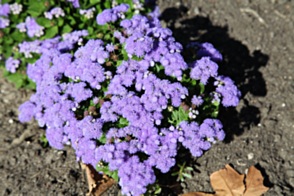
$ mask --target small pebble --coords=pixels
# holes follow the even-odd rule
[[[248,172],[248,168],[246,168],[244,172],[244,173],[246,176]]]
[[[253,153],[249,153],[248,156],[248,160],[250,160],[254,158],[254,154]]]
[[[237,165],[242,166],[246,166],[246,162],[245,164],[242,159],[237,159],[239,160],[236,160]]]
[[[194,10],[194,14],[197,15],[200,13],[199,8],[197,6]]]
[[[14,122],[13,119],[9,119],[8,122],[11,124]]]

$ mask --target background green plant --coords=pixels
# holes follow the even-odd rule
[[[64,0],[2,0],[1,4],[8,3],[13,3],[15,2],[23,5],[22,12],[18,15],[9,14],[10,26],[0,30],[0,54],[2,58],[0,61],[0,66],[3,70],[3,77],[14,83],[17,88],[35,89],[36,87],[33,81],[28,78],[26,74],[27,63],[33,63],[40,58],[40,54],[32,54],[33,58],[25,58],[24,54],[19,53],[18,43],[19,44],[25,41],[29,42],[37,39],[41,41],[47,39],[53,38],[77,30],[87,30],[89,34],[88,36],[83,38],[85,42],[91,39],[95,39],[99,38],[106,41],[114,39],[111,35],[111,33],[108,28],[108,24],[102,26],[97,24],[96,20],[96,16],[104,10],[112,8],[111,0],[86,0],[80,1],[80,8],[74,8],[71,3]],[[36,22],[40,25],[44,27],[44,35],[39,38],[36,37],[30,38],[26,32],[20,32],[16,27],[17,24],[24,22],[27,16],[30,16],[36,18]],[[21,62],[15,74],[5,70],[5,60],[12,56],[15,59],[19,59]],[[65,13],[64,17],[54,18],[50,20],[44,17],[44,12],[49,11],[55,7],[61,7]],[[130,9],[125,13],[126,18],[130,18],[134,15],[133,0],[117,0],[117,4],[126,3],[130,5]],[[79,9],[87,9],[95,7],[94,18],[89,19],[79,13]],[[150,7],[146,7],[145,10],[142,10],[142,14],[152,11]],[[77,46],[72,50],[73,51],[77,50]]]

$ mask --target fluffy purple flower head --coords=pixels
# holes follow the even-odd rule
[[[119,12],[127,12],[130,7],[131,6],[125,3],[123,3],[113,8],[114,11]]]
[[[216,61],[214,62],[222,61],[223,59],[223,58],[220,52],[214,48],[212,44],[210,43],[201,43],[203,44],[199,44],[200,48],[197,52],[196,55],[199,57],[205,57],[207,56],[211,58],[211,60]]]
[[[12,73],[15,73],[17,68],[19,67],[20,61],[21,60],[15,59],[12,58],[14,57],[10,57],[6,60],[5,65],[5,66],[8,71]]]
[[[159,6],[155,5],[150,13],[148,13],[148,17],[149,16],[153,18],[157,18],[161,17],[160,10]]]
[[[190,73],[190,77],[194,79],[199,80],[205,85],[206,85],[209,78],[212,77],[216,77],[217,75],[218,66],[215,62],[210,60],[210,57],[202,57],[201,59],[194,62],[191,64],[192,69]]]
[[[94,17],[94,11],[95,11],[97,10],[93,7],[87,10],[83,10],[81,8],[79,12],[82,16],[83,15],[87,18],[89,19]]]
[[[138,156],[132,156],[123,164],[119,170],[118,175],[120,178],[119,183],[122,188],[122,194],[123,194],[138,196],[143,194],[147,191],[146,186],[155,182],[155,177],[154,172],[151,166],[146,162],[141,163]]]
[[[59,18],[60,16],[64,17],[65,15],[64,11],[59,7],[56,7],[52,9],[51,8],[50,12],[46,12],[44,13],[45,17],[46,18],[52,20],[53,16],[56,16],[54,17]]]
[[[28,101],[24,103],[19,107],[19,111],[22,113],[19,114],[19,118],[20,122],[27,122],[31,120],[31,119],[34,115],[35,114],[31,111],[34,111],[35,105],[35,104],[30,101]]]
[[[203,123],[200,125],[199,134],[202,137],[206,136],[205,137],[209,139],[207,140],[213,142],[214,140],[214,138],[216,138],[221,141],[225,138],[225,133],[222,128],[223,128],[223,126],[221,122],[217,119],[205,119]]]
[[[21,13],[23,7],[22,4],[19,4],[15,2],[16,3],[11,4],[10,7],[11,10],[14,15],[17,15]]]
[[[115,45],[112,44],[114,43],[109,43],[111,44],[107,44],[106,47],[107,51],[109,52],[113,52],[115,49]]]
[[[66,0],[67,2],[71,2],[74,7],[75,8],[79,8],[80,7],[79,0]]]
[[[121,13],[125,12],[129,9],[129,5],[123,3],[111,9],[107,9],[105,10],[101,13],[97,15],[96,20],[98,25],[104,25],[109,22],[114,22],[119,18],[123,18]]]
[[[27,30],[27,33],[29,37],[33,37],[35,36],[39,37],[43,35],[44,34],[43,29],[44,31],[44,27],[40,26],[35,20],[34,18],[28,16],[25,21],[26,26]]]
[[[220,83],[216,89],[216,92],[219,93],[222,97],[222,102],[223,106],[227,107],[232,106],[236,107],[239,103],[239,100],[241,96],[241,93],[236,86],[235,86],[233,81],[228,77],[223,76],[219,76],[215,78],[220,81]]]
[[[81,37],[86,36],[90,35],[89,34],[87,30],[78,30],[68,33],[62,35],[62,37],[64,41],[68,41],[72,43],[77,43]]]
[[[210,43],[204,43],[192,42],[188,44],[187,47],[190,47],[198,49],[196,53],[197,56],[201,58],[202,57],[210,57],[212,61],[218,62],[223,60],[223,58],[220,52],[214,48],[214,46]]]
[[[200,96],[195,97],[197,96],[195,95],[194,94],[191,101],[194,105],[198,106],[202,105],[203,101],[202,97]]]
[[[23,21],[23,23],[20,23],[16,25],[16,28],[18,28],[20,32],[26,32],[26,25]]]
[[[5,28],[9,26],[10,20],[5,18],[0,17],[0,29],[1,29]]]
[[[0,16],[4,16],[8,17],[8,15],[10,12],[10,7],[8,3],[3,4],[2,5],[0,1]]]

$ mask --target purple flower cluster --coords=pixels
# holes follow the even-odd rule
[[[198,49],[197,53],[196,54],[199,58],[204,57],[210,57],[212,61],[218,62],[223,60],[223,58],[220,52],[214,48],[212,44],[210,43],[204,43],[192,42],[188,44],[187,47],[190,47]]]
[[[1,0],[0,3],[0,16],[4,16],[8,17],[8,15],[10,12],[10,7],[8,3],[2,4],[1,5]]]
[[[198,106],[202,105],[203,101],[202,97],[200,96],[195,97],[197,96],[195,95],[194,94],[191,101],[194,105]]]
[[[10,20],[2,17],[0,17],[0,29],[1,29],[5,28],[9,26]]]
[[[14,3],[10,5],[10,9],[14,15],[17,15],[21,13],[23,6],[22,5],[15,2],[16,3]]]
[[[63,41],[58,37],[42,41],[25,42],[20,45],[20,52],[29,57],[31,52],[41,53],[41,57],[33,64],[29,64],[27,71],[28,77],[37,83],[36,92],[29,101],[20,106],[20,112],[19,118],[21,122],[29,121],[33,117],[38,120],[39,126],[46,126],[47,138],[51,146],[62,149],[64,144],[71,144],[76,152],[77,160],[95,166],[99,163],[107,164],[111,171],[118,171],[119,182],[123,194],[138,196],[145,193],[147,185],[155,182],[156,178],[153,167],[164,173],[168,172],[176,163],[177,150],[181,145],[190,150],[193,156],[201,156],[204,150],[208,150],[216,140],[223,140],[225,135],[220,120],[206,118],[202,123],[195,120],[200,111],[192,110],[185,113],[191,119],[178,122],[168,120],[164,114],[172,115],[172,110],[179,110],[184,104],[199,106],[204,103],[203,96],[190,94],[188,88],[180,82],[184,78],[183,72],[190,72],[190,78],[200,81],[205,85],[211,76],[218,81],[215,94],[222,96],[224,106],[233,105],[237,103],[240,93],[229,78],[217,75],[218,66],[210,56],[205,54],[200,60],[196,61],[189,67],[180,53],[183,48],[172,36],[171,30],[162,28],[158,19],[135,15],[130,19],[125,19],[120,22],[120,27],[124,29],[115,31],[113,36],[118,39],[111,43],[107,43],[99,39],[95,40],[89,40],[84,46],[80,46],[74,53],[65,53],[77,42],[82,43],[81,37],[88,35],[88,31],[77,31],[63,35]],[[111,9],[105,10],[97,16],[97,23],[101,25],[124,18],[124,13],[130,7],[126,4],[121,4]],[[118,47],[128,54],[123,61],[118,61],[114,56]],[[168,79],[162,79],[154,69],[160,65]],[[100,141],[106,136],[106,142]],[[213,50],[208,46],[204,45],[209,50]],[[73,3],[79,1],[67,0]],[[139,154],[145,154],[143,159]],[[233,98],[233,103],[228,101]]]
[[[215,86],[217,86],[216,91],[215,89],[216,93],[217,93],[222,96],[222,102],[223,106],[227,107],[232,106],[236,107],[239,103],[239,100],[241,96],[241,93],[234,84],[234,83],[229,77],[221,76],[216,77],[217,80],[219,80],[215,82]]]
[[[74,45],[75,44],[81,42],[82,42],[82,36],[87,36],[89,31],[85,30],[80,30],[82,31],[75,31],[63,35],[63,41],[61,41],[61,37],[59,36],[50,39],[46,39],[42,41],[38,40],[36,40],[29,42],[24,41],[24,42],[19,44],[19,52],[24,54],[26,58],[31,58],[33,57],[31,53],[43,54],[47,54],[50,55],[50,53],[56,51],[51,49],[57,49],[60,51],[67,51],[73,49]]]
[[[169,76],[175,76],[179,81],[182,80],[182,71],[188,68],[187,64],[180,53],[183,49],[181,44],[177,43],[173,37],[170,29],[162,28],[157,18],[155,18],[150,22],[148,18],[144,16],[139,15],[135,15],[132,19],[126,19],[122,21],[120,25],[124,28],[126,33],[130,37],[126,38],[118,33],[114,36],[118,38],[121,42],[125,40],[125,48],[130,58],[134,55],[138,57],[144,56],[144,60],[148,61],[153,65],[156,63],[160,63],[165,69],[165,74]]]
[[[31,37],[37,36],[38,37],[42,36],[44,34],[43,29],[44,31],[44,27],[40,26],[35,20],[35,19],[29,16],[28,16],[25,21],[24,23],[19,23],[16,27],[21,31],[19,32],[23,32],[27,31],[28,36]]]
[[[12,73],[15,73],[17,68],[19,67],[20,62],[21,61],[17,59],[13,59],[13,57],[9,57],[6,61],[5,64],[6,70]]]
[[[57,18],[61,17],[59,16],[64,17],[65,15],[65,14],[63,10],[59,7],[56,7],[52,9],[48,12],[46,12],[44,13],[45,17],[46,18],[51,20],[53,19],[53,15],[54,16]]]
[[[64,41],[68,41],[70,43],[79,43],[77,44],[81,45],[83,40],[82,37],[90,35],[89,34],[87,30],[77,30],[69,33],[67,33],[62,35],[62,37]]]
[[[220,121],[216,119],[206,119],[200,126],[195,122],[190,123],[189,125],[187,121],[185,121],[181,122],[179,126],[180,126],[180,130],[179,135],[180,135],[179,140],[186,148],[190,149],[192,155],[196,157],[200,157],[203,153],[203,150],[207,150],[211,147],[211,143],[209,142],[214,142],[216,138],[221,141],[224,139],[225,134],[223,130],[222,129],[222,125]]]
[[[68,2],[72,3],[73,7],[75,8],[79,8],[80,7],[79,0],[65,0]]]
[[[199,60],[195,61],[194,62],[190,64],[190,66],[192,69],[190,73],[190,77],[194,79],[198,80],[205,85],[207,84],[209,78],[211,77],[215,77],[219,74],[217,73],[218,67],[218,65],[208,57],[203,57]]]
[[[93,7],[87,10],[80,9],[79,12],[80,14],[85,16],[85,17],[89,19],[94,17],[94,12],[97,10]]]
[[[120,18],[124,19],[125,15],[122,13],[127,12],[130,6],[127,4],[126,4],[123,3],[111,9],[107,9],[103,10],[103,12],[97,15],[97,18],[96,18],[98,25],[103,25],[109,22],[114,22],[116,21]]]

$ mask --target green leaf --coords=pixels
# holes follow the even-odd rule
[[[179,107],[179,114],[178,112],[179,118],[179,123],[183,121],[188,120],[189,116],[188,118],[188,112],[184,111],[185,110],[181,107]]]
[[[45,1],[46,0],[38,0],[40,1],[33,0],[29,0],[29,6],[27,10],[27,14],[28,12],[32,17],[36,17],[40,15],[46,10]]]
[[[186,167],[185,169],[192,171],[193,171],[193,168],[191,167]]]
[[[11,73],[5,69],[4,70],[2,76],[3,77],[7,77],[5,76],[11,75]]]
[[[161,65],[157,65],[156,63],[156,70],[158,74],[161,70],[164,70],[164,67]]]
[[[176,173],[173,173],[170,175],[175,176],[179,174],[179,172],[174,172]]]
[[[200,90],[200,94],[204,93],[205,89],[205,85],[203,83],[199,82]]]
[[[186,176],[184,177],[192,178],[192,176],[191,175],[186,173],[182,173],[182,175]]]
[[[36,83],[34,82],[30,79],[28,79],[28,84],[24,85],[23,88],[32,90],[36,89]]]
[[[101,134],[103,135],[97,140],[99,141],[103,144],[106,144],[107,140],[106,135],[105,137],[105,133]]]
[[[58,26],[54,26],[52,27],[47,29],[46,31],[45,38],[48,39],[55,37],[58,33]]]
[[[87,28],[89,34],[92,34],[94,31],[93,27],[88,26],[90,27]]]
[[[126,118],[120,117],[118,126],[121,128],[128,126],[129,124],[128,120]]]
[[[78,25],[79,29],[83,29],[85,25],[85,23],[81,23]]]
[[[58,21],[57,25],[60,27],[63,26],[64,22],[64,19],[61,17],[60,17],[57,19]]]
[[[121,52],[125,61],[127,61],[129,59],[128,54],[124,48],[125,43],[123,46],[122,52]]]
[[[68,16],[68,18],[70,21],[70,25],[75,25],[76,23],[76,21],[74,17],[70,16]]]
[[[72,30],[71,26],[67,25],[65,25],[62,30],[62,33],[60,34],[70,33]]]
[[[9,3],[13,0],[2,0],[1,4]]]
[[[90,4],[94,4],[99,3],[102,1],[100,0],[90,0]]]
[[[55,4],[55,0],[50,0],[50,6],[54,6]]]
[[[104,36],[104,40],[110,40],[111,36],[109,33]]]
[[[154,193],[154,194],[158,194],[161,193],[162,189],[160,188],[161,187],[157,188],[155,192]]]
[[[116,61],[116,67],[120,66],[122,64],[123,60],[120,60]]]
[[[97,166],[99,165],[97,163],[96,165],[96,171],[101,172],[102,171],[104,167]]]
[[[111,177],[115,180],[118,181],[119,179],[118,174],[118,170],[115,171],[114,170],[110,176]]]
[[[12,38],[7,36],[5,40],[5,43],[8,44],[12,44],[14,41]]]
[[[180,175],[180,178],[183,183],[184,179],[182,175]]]
[[[6,75],[6,79],[14,83],[16,88],[20,88],[24,83],[25,85],[25,75],[15,72],[17,73],[13,73],[7,76]]]
[[[27,58],[24,60],[28,63],[32,64],[36,62],[36,59],[34,58]]]
[[[174,110],[172,113],[171,118],[172,116],[172,120],[177,122],[179,118],[178,111]]]
[[[47,28],[50,27],[51,27],[51,20],[48,19],[44,17],[38,17],[36,20],[37,23],[42,26]]]
[[[48,145],[48,141],[45,135],[41,135],[43,136],[39,139],[42,141],[43,141],[43,147],[46,147]]]
[[[11,35],[11,36],[14,40],[18,42],[22,42],[24,38],[23,33],[19,32],[20,31],[16,29]]]
[[[111,9],[111,2],[108,0],[106,0],[104,4],[105,9]]]

